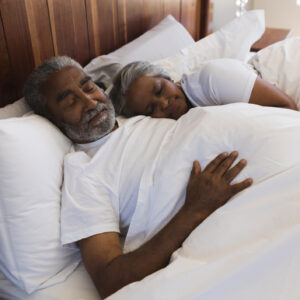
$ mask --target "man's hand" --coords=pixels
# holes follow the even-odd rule
[[[159,231],[155,236],[139,248],[127,254],[122,254],[121,244],[117,233],[112,232],[97,234],[78,242],[86,269],[89,273],[102,297],[107,297],[124,286],[132,282],[143,279],[147,275],[151,274],[164,267],[168,264],[171,254],[180,247],[182,243],[195,228],[207,217],[214,211],[225,203],[232,196],[251,185],[252,179],[245,180],[240,183],[231,185],[231,181],[235,178],[246,165],[246,161],[242,160],[235,166],[231,168],[232,165],[237,156],[237,152],[234,152],[229,155],[221,154],[208,165],[202,172],[199,164],[196,160],[193,167],[188,185],[185,204],[169,222],[166,226]]]
[[[234,151],[229,156],[226,152],[219,155],[212,161],[208,165],[202,172],[198,161],[194,161],[193,167],[187,188],[185,208],[199,214],[204,219],[221,206],[225,204],[230,198],[239,192],[248,187],[252,184],[252,179],[249,178],[239,183],[233,184],[231,185],[232,180],[237,176],[246,165],[247,163],[245,159],[240,160],[234,167],[230,168],[238,155],[238,151]]]

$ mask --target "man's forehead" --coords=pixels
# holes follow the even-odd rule
[[[86,76],[86,75],[82,70],[75,67],[71,67],[65,67],[63,68],[59,71],[52,74],[49,78],[49,80],[57,82],[62,81],[64,81],[64,83],[70,82],[76,80],[80,80],[81,78]]]
[[[44,83],[43,88],[44,92],[48,94],[50,91],[51,95],[54,91],[54,93],[59,93],[63,90],[67,88],[71,85],[80,83],[80,82],[86,75],[83,71],[75,67],[68,66],[61,69],[61,70],[50,75],[46,82]]]

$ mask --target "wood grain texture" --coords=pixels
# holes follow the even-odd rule
[[[33,53],[34,65],[37,66],[47,59],[54,55],[54,50],[53,46],[51,29],[50,24],[50,20],[48,10],[47,0],[26,0],[25,3],[26,12],[29,29],[30,37]]]
[[[181,4],[181,0],[164,0],[164,16],[166,16],[169,14],[173,15],[180,23]]]
[[[126,29],[124,32],[126,44],[127,43],[131,41],[140,35],[145,32],[144,29],[145,23],[148,22],[143,20],[144,15],[143,6],[143,0],[126,0],[124,1],[120,0],[123,7],[122,8],[123,11],[124,25]]]
[[[88,31],[85,1],[79,0],[66,0],[62,1],[58,0],[48,0],[49,11],[53,41],[55,55],[66,55],[75,59],[80,63],[84,65],[90,60]]]
[[[15,92],[16,91],[16,87],[14,83],[11,71],[11,65],[9,59],[7,48],[6,41],[4,33],[2,19],[0,15],[0,67],[1,65],[0,72],[0,107],[4,106],[9,103],[11,102],[11,100],[16,98],[17,96]]]
[[[193,37],[196,40],[198,40],[200,36],[200,13],[201,1],[199,0],[181,0],[181,16],[180,20],[182,24],[183,24]]]
[[[98,56],[102,54],[108,53],[119,47],[118,24],[118,16],[117,12],[118,6],[117,0],[106,1],[92,0],[86,0],[87,17],[90,47],[90,55],[93,57]]]
[[[143,17],[143,22],[142,31],[146,31],[154,26],[162,20],[164,16],[164,1],[162,0],[155,0],[151,1],[143,0],[143,5],[142,10],[140,13]]]
[[[199,2],[202,0],[0,0],[0,61],[1,65],[0,78],[0,107],[21,97],[24,84],[32,70],[43,61],[54,55],[67,55],[77,60],[83,65],[87,64],[94,57],[108,53],[133,40],[160,22],[166,15],[171,14],[187,28],[194,38],[198,38],[200,9]]]
[[[13,78],[12,84],[16,87],[14,93],[19,97],[21,97],[24,83],[27,77],[32,70],[34,66],[33,51],[31,43],[30,35],[24,1],[14,0],[1,0],[0,6],[4,32],[6,38],[8,54],[10,59],[11,71]]]

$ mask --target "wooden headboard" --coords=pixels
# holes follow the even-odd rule
[[[182,23],[196,40],[200,38],[201,27],[206,25],[200,22],[200,17],[204,20],[208,1],[200,0],[0,0],[0,108],[22,97],[23,85],[31,71],[44,60],[55,55],[68,55],[85,65],[94,57],[108,53],[131,41],[155,25],[167,15],[172,14],[178,21]]]

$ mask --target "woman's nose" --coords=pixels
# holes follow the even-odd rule
[[[167,98],[165,97],[158,97],[156,101],[157,104],[161,110],[163,110],[167,108],[169,103],[167,102],[169,102]]]

